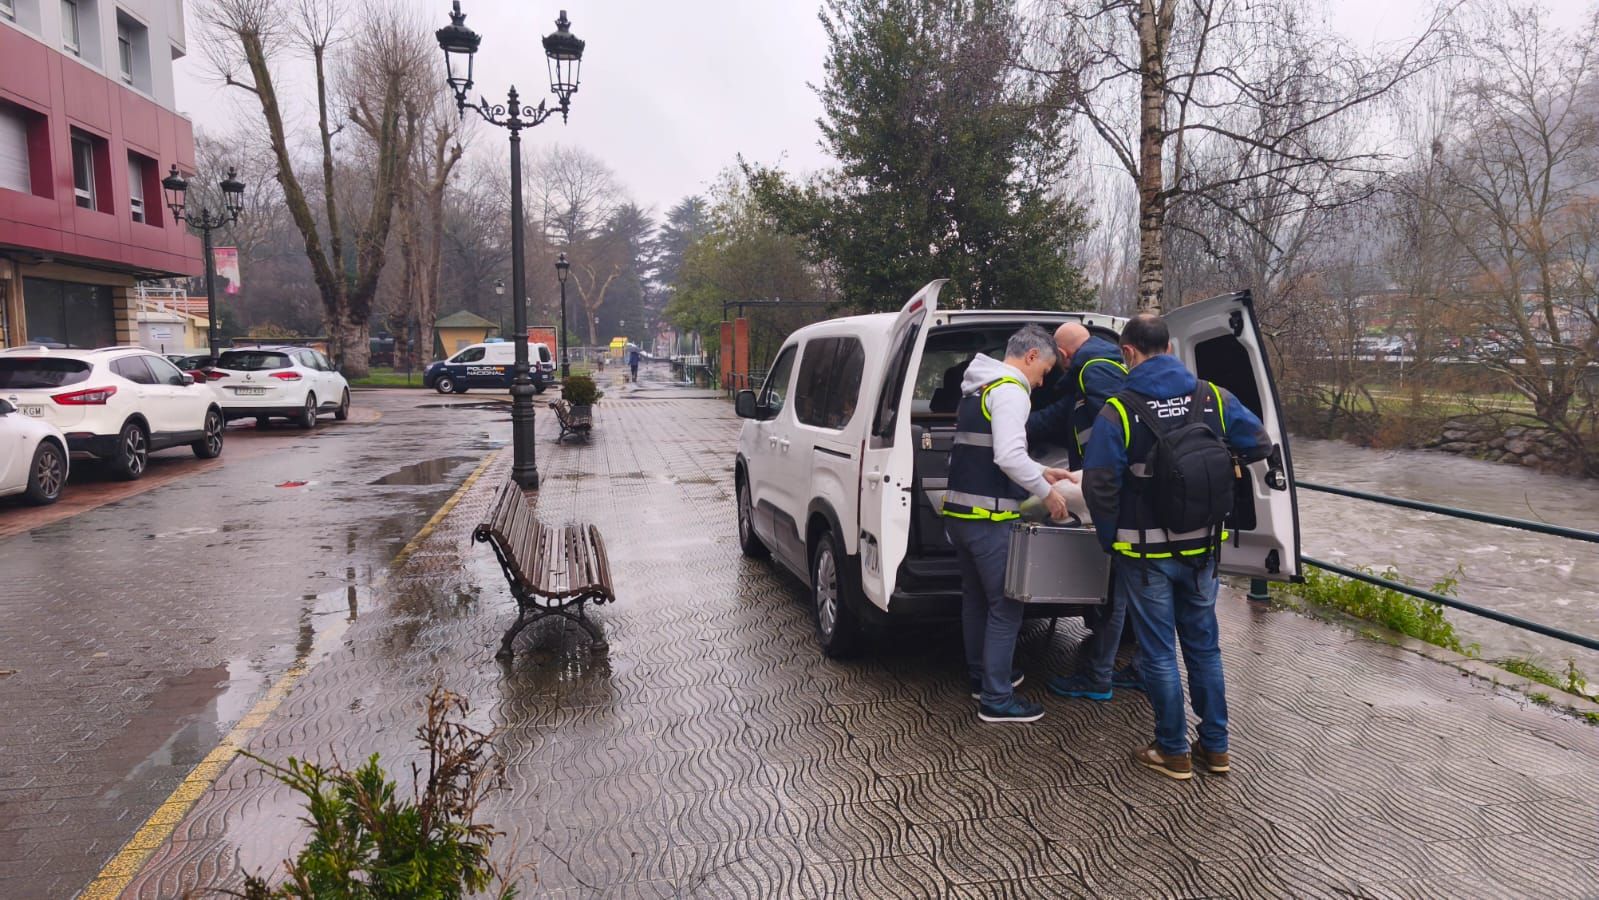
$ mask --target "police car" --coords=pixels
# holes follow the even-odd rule
[[[761,389],[738,394],[736,412],[745,420],[735,460],[738,531],[744,554],[770,559],[797,575],[810,589],[819,642],[827,655],[847,654],[864,625],[958,615],[960,574],[940,516],[964,368],[977,352],[1000,357],[1009,335],[1025,324],[1048,328],[1073,320],[1104,336],[1115,337],[1126,320],[1095,313],[946,309],[937,302],[944,281],[935,281],[913,297],[899,313],[849,317],[805,326],[785,340]],[[1230,539],[1220,551],[1220,572],[1254,578],[1289,581],[1300,574],[1298,518],[1288,440],[1251,300],[1247,292],[1197,302],[1165,314],[1175,354],[1200,376],[1229,390],[1261,418],[1279,451],[1245,468]],[[1076,615],[1044,604],[1029,604],[1028,615]],[[1032,396],[1036,409],[1053,399],[1042,388]]]
[[[431,363],[423,373],[423,384],[443,394],[464,393],[470,389],[508,389],[514,376],[515,343],[506,341],[495,341],[470,345],[447,359]],[[553,379],[554,363],[550,348],[542,343],[530,343],[528,347],[531,378],[537,393],[543,393]]]

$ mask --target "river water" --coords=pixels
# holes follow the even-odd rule
[[[1599,545],[1488,525],[1305,490],[1298,491],[1303,553],[1332,562],[1381,570],[1390,565],[1412,583],[1427,586],[1460,567],[1459,599],[1588,636],[1599,636]],[[1573,479],[1431,451],[1382,451],[1359,448],[1340,442],[1296,438],[1291,445],[1295,475],[1303,480],[1599,532],[1599,481]],[[1599,680],[1599,653],[1461,612],[1447,612],[1464,644],[1478,642],[1484,658],[1532,657],[1551,669],[1562,672],[1570,658],[1594,680]]]

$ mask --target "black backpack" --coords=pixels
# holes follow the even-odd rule
[[[1172,400],[1164,416],[1148,398],[1130,391],[1122,392],[1123,404],[1150,428],[1156,441],[1146,460],[1146,489],[1152,490],[1151,503],[1157,525],[1171,533],[1215,529],[1218,535],[1225,519],[1233,512],[1235,465],[1231,451],[1204,419],[1204,397],[1212,392],[1210,385],[1200,380],[1182,418],[1172,414],[1176,407]]]

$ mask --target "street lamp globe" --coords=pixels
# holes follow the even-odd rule
[[[570,266],[566,253],[562,251],[559,255],[555,263],[558,275],[558,280],[562,285],[566,282]]]
[[[542,41],[547,57],[552,91],[558,98],[563,112],[569,107],[571,96],[578,91],[581,61],[586,42],[571,34],[569,18],[563,9],[556,21],[557,31],[544,37]]]
[[[243,197],[245,185],[236,178],[238,174],[235,167],[230,166],[226,177],[218,184],[223,194],[225,208],[231,219],[236,221],[244,209],[244,201]]]
[[[436,31],[435,36],[446,57],[447,81],[455,95],[458,107],[463,113],[468,93],[473,86],[473,66],[475,54],[481,42],[481,36],[464,25],[466,15],[462,12],[459,0],[454,0],[453,9],[450,14],[451,24]]]
[[[180,175],[175,162],[171,167],[169,175],[162,180],[162,184],[168,206],[172,211],[175,218],[181,219],[185,206],[185,196],[187,188],[187,181]]]
[[[503,279],[497,279],[494,286],[494,291],[497,296],[503,296],[505,292],[505,285]]]

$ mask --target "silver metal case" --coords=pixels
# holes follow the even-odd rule
[[[1040,603],[1098,605],[1106,602],[1111,560],[1100,547],[1093,528],[1018,522],[1011,529],[1004,589],[1007,597],[1025,603]]]

